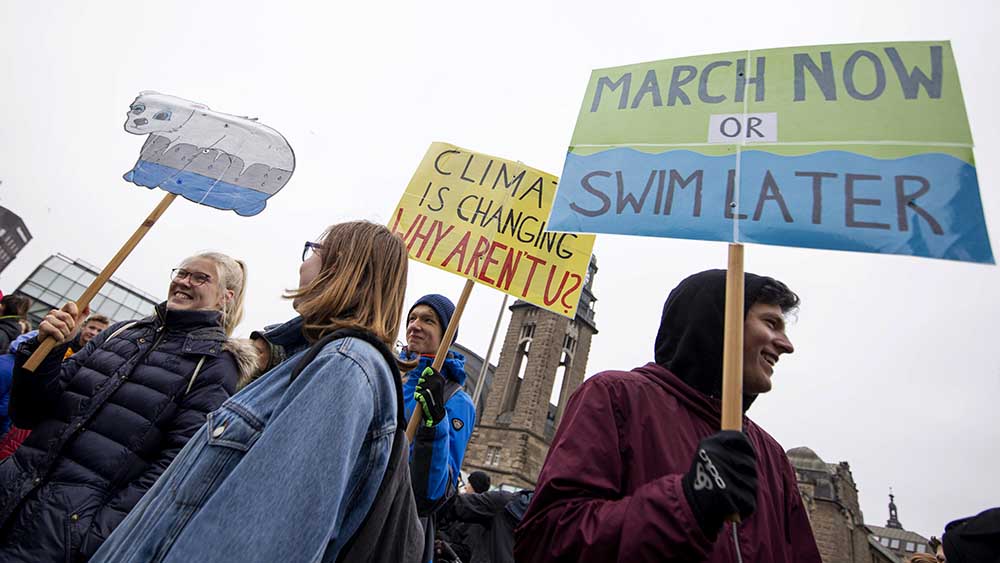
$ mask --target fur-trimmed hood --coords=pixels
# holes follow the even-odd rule
[[[239,374],[236,387],[237,392],[257,378],[262,373],[258,363],[259,354],[252,342],[248,339],[237,339],[231,338],[226,340],[223,345],[223,349],[231,354],[235,358]]]

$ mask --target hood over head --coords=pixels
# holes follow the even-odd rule
[[[659,328],[655,342],[655,362],[671,372],[686,384],[707,396],[721,399],[724,328],[726,270],[706,270],[690,276],[671,291],[664,305]],[[757,301],[765,285],[781,283],[768,277],[745,272],[744,285],[744,318],[752,305]],[[744,412],[748,408],[757,395],[744,395]]]

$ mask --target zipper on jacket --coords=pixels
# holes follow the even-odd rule
[[[733,542],[735,550],[737,563],[743,563],[742,557],[739,544],[737,529],[737,525],[734,521],[732,524],[731,522],[732,536]]]

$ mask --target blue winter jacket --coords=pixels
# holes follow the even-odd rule
[[[194,436],[166,472],[97,553],[92,562],[276,562],[332,562],[368,512],[385,472],[397,419],[394,377],[380,352],[366,341],[349,337],[329,342],[292,382],[290,376],[308,347],[301,330],[303,321],[299,317],[266,333],[269,341],[283,346],[290,357],[246,387],[209,415],[207,422]]]
[[[9,431],[11,424],[9,413],[9,402],[11,389],[13,380],[14,354],[20,344],[32,338],[37,334],[37,330],[35,330],[20,336],[10,344],[9,351],[0,351],[0,386],[0,439]]]
[[[420,426],[414,440],[411,462],[414,491],[418,508],[423,515],[431,512],[448,499],[449,485],[453,492],[457,487],[458,479],[467,444],[471,436],[475,419],[475,408],[469,395],[460,388],[445,404],[447,417],[434,427]],[[403,388],[404,409],[408,421],[415,407],[414,391],[422,371],[433,363],[433,356],[420,356],[418,366],[409,372]],[[466,378],[464,355],[451,350],[442,368],[443,376],[464,386]]]

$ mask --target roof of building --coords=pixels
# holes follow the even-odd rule
[[[917,533],[901,529],[883,527],[867,524],[866,525],[875,536],[914,542],[919,543],[928,544],[929,540]]]
[[[878,552],[888,560],[895,563],[901,560],[891,551],[883,546],[871,536],[869,536],[868,539],[869,544]]]
[[[802,446],[790,449],[786,452],[789,459],[794,468],[799,469],[828,472],[834,472],[833,466],[825,462],[810,448]]]

